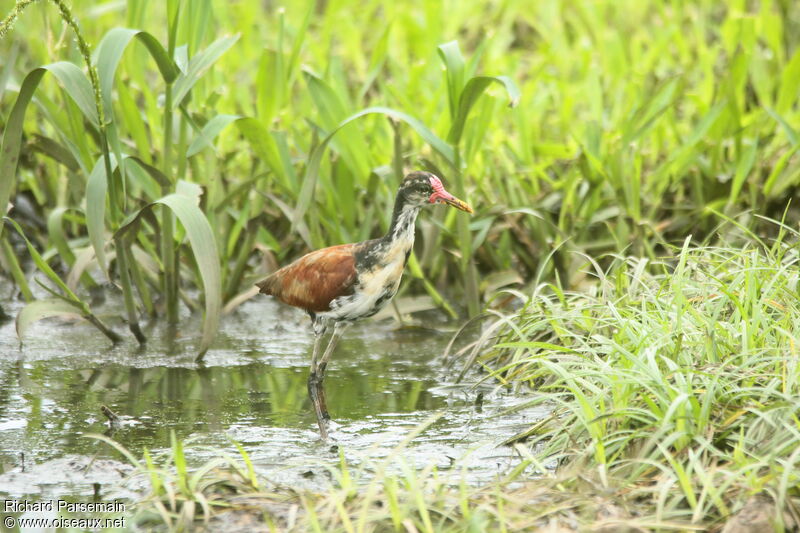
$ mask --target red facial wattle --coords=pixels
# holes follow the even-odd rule
[[[447,204],[469,213],[473,213],[473,209],[465,202],[457,198],[445,190],[444,186],[438,178],[432,175],[429,179],[432,187],[434,191],[429,198],[430,203],[440,202],[447,203]]]

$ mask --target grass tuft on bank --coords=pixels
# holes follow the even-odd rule
[[[743,247],[691,247],[689,237],[671,260],[653,266],[645,259],[614,256],[610,267],[602,270],[594,259],[584,255],[586,269],[597,281],[585,292],[565,291],[555,284],[542,284],[524,297],[524,304],[515,314],[499,314],[470,352],[465,364],[480,363],[493,369],[492,375],[521,391],[530,390],[532,404],[553,405],[553,415],[512,440],[525,440],[541,457],[559,461],[559,470],[580,471],[657,521],[678,520],[707,527],[726,519],[755,495],[761,495],[784,512],[774,512],[771,518],[776,527],[798,527],[800,496],[800,372],[797,341],[800,330],[798,254],[796,246],[781,238],[769,246],[750,244]]]

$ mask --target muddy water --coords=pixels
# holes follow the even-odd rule
[[[142,349],[130,340],[116,347],[83,322],[43,321],[32,327],[21,348],[12,322],[0,326],[0,497],[117,495],[131,469],[117,452],[85,435],[102,433],[109,429],[99,407],[105,404],[124,419],[113,438],[140,458],[144,447],[157,451],[170,447],[170,433],[185,441],[189,461],[198,464],[214,455],[213,447],[236,453],[232,439],[244,445],[260,474],[278,484],[313,488],[328,483],[327,467],[338,464],[340,449],[350,465],[367,472],[391,453],[400,463],[421,467],[432,465],[472,484],[492,479],[520,463],[513,450],[497,444],[547,414],[530,408],[506,413],[526,400],[488,385],[473,386],[479,376],[471,376],[472,384],[454,385],[440,358],[453,326],[429,320],[430,328],[400,328],[390,321],[361,323],[349,329],[333,357],[326,376],[328,407],[336,423],[329,443],[321,443],[306,391],[307,367],[312,340],[306,315],[264,298],[248,301],[224,320],[217,340],[201,365],[194,362],[196,322],[187,318],[182,328],[146,327],[150,342]],[[428,426],[400,452],[391,452],[423,423]]]

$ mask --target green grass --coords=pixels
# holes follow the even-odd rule
[[[278,8],[242,1],[232,10],[222,1],[161,3],[132,0],[123,4],[75,4],[71,17],[91,52],[98,74],[100,107],[83,58],[53,1],[27,6],[0,43],[6,62],[0,76],[0,120],[24,137],[18,171],[6,166],[0,192],[29,195],[45,217],[68,208],[61,232],[24,229],[59,273],[81,270],[76,286],[91,287],[108,275],[124,289],[127,321],[133,328],[142,314],[176,320],[180,299],[190,306],[189,288],[203,289],[207,320],[200,350],[210,342],[221,307],[236,300],[261,273],[264,253],[282,263],[313,247],[368,238],[386,229],[393,192],[404,169],[427,167],[478,208],[472,220],[437,210],[423,226],[405,293],[429,292],[445,310],[461,302],[473,316],[497,283],[542,274],[573,286],[580,275],[575,250],[595,255],[626,250],[653,260],[688,233],[711,236],[720,213],[731,215],[752,210],[779,219],[800,178],[797,94],[800,87],[800,16],[788,0],[749,3],[742,1],[557,2],[437,3],[418,1],[395,6],[373,0],[354,7],[345,0],[318,6],[303,1]],[[178,220],[167,207],[147,205],[181,191],[184,180],[201,186],[199,210],[209,225]],[[26,112],[12,125],[10,109],[22,97],[19,88],[31,71],[42,77]],[[32,297],[7,245],[2,246],[5,266],[27,298]],[[120,228],[142,208],[155,213],[121,235]],[[216,250],[195,250],[212,235]],[[11,13],[14,3],[2,0],[0,10]],[[44,72],[33,69],[61,61]],[[744,223],[763,230],[754,218]]]
[[[639,504],[655,521],[683,521],[706,527],[725,519],[752,495],[763,493],[796,518],[800,496],[800,400],[797,338],[800,333],[797,247],[782,239],[767,247],[751,244],[741,247],[691,247],[688,238],[675,260],[654,265],[659,274],[649,274],[643,258],[611,257],[613,265],[603,271],[594,260],[584,258],[584,267],[597,283],[585,292],[573,292],[545,283],[524,298],[523,308],[512,314],[499,313],[480,341],[465,352],[467,364],[481,363],[511,387],[536,390],[530,403],[554,406],[553,415],[522,435],[530,445],[541,444],[540,457],[558,461],[564,471],[578,471]],[[775,512],[774,521],[781,524],[782,515]]]

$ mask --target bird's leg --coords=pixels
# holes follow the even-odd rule
[[[309,382],[316,378],[317,368],[318,368],[319,352],[320,345],[326,329],[323,325],[319,330],[315,320],[314,329],[315,339],[312,351],[310,366]]]
[[[315,336],[310,367],[310,371],[307,383],[308,392],[320,429],[321,436],[323,440],[327,440],[327,429],[324,424],[323,410],[324,396],[320,398],[321,393],[324,395],[321,385],[321,379],[318,372],[318,367],[319,351],[322,339],[327,328],[324,322],[316,316],[312,315],[312,324]]]
[[[344,332],[348,328],[350,324],[346,322],[336,322],[333,333],[324,353],[318,363],[318,369],[317,371],[319,376],[320,382],[324,379],[327,364],[334,350],[336,345]]]
[[[330,416],[327,410],[325,395],[323,386],[323,382],[328,361],[330,358],[340,338],[349,325],[347,322],[336,322],[331,338],[317,366],[317,377],[319,385],[319,389],[318,393],[321,401],[321,413],[324,420],[330,420]]]

